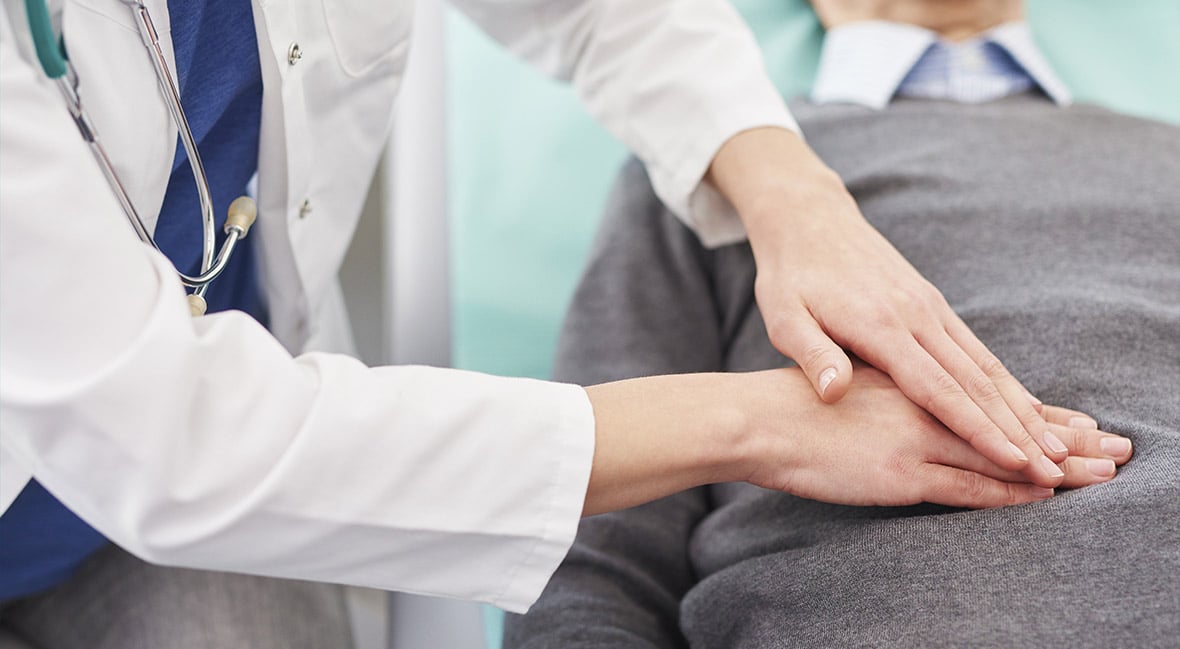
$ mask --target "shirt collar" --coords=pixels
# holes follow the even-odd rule
[[[886,107],[909,72],[938,38],[934,32],[914,25],[882,21],[863,21],[837,27],[827,33],[811,98],[816,103],[855,103],[879,110]],[[1042,90],[1058,105],[1068,105],[1072,100],[1069,92],[1044,58],[1033,40],[1026,21],[1005,23],[979,36],[1004,48]]]
[[[1072,95],[1066,86],[1057,75],[1036,44],[1026,22],[1020,21],[1003,24],[996,27],[985,34],[985,38],[1005,49],[1025,70],[1050,99],[1063,107],[1072,103]]]

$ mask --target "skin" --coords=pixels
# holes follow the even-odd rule
[[[698,374],[641,378],[587,387],[599,428],[584,515],[592,515],[636,505],[703,484],[740,480],[807,498],[848,505],[905,505],[928,502],[976,509],[1032,502],[1053,496],[1054,490],[1029,483],[1022,474],[997,466],[908,399],[886,374],[864,365],[857,367],[848,396],[834,404],[826,404],[809,387],[808,378],[797,368],[748,373]],[[1072,410],[1043,405],[1042,413],[1069,449],[1061,486],[1080,487],[1107,481],[1132,454],[1130,440],[1098,430],[1092,419]]]
[[[811,4],[824,27],[828,29],[853,22],[872,20],[882,20],[916,25],[937,32],[944,40],[963,41],[1000,24],[1023,19],[1024,8],[1022,0],[812,0]]]
[[[596,418],[596,448],[584,514],[592,514],[632,506],[702,484],[737,480],[833,503],[860,505],[905,505],[924,501],[980,509],[1048,498],[1056,487],[1080,487],[1107,481],[1133,453],[1130,440],[1098,430],[1096,422],[1081,412],[1040,404],[950,309],[940,292],[914,269],[866,220],[840,180],[795,133],[774,127],[741,132],[721,147],[706,177],[731,201],[743,220],[757,262],[756,296],[774,345],[801,367],[767,372],[650,377],[587,388]],[[920,24],[956,41],[1022,16],[1018,0],[817,0],[815,9],[828,28],[858,20],[883,19]],[[854,366],[845,349],[874,366]]]
[[[781,128],[759,128],[739,133],[723,145],[712,163],[708,178],[735,206],[747,231],[758,268],[755,290],[774,347],[798,362],[816,393],[827,403],[838,402],[849,392],[854,373],[847,350],[891,376],[903,393],[1001,468],[1022,473],[1029,481],[1046,488],[1062,485],[1066,447],[1038,411],[1039,403],[954,313],[940,293],[866,221],[841,181],[796,134]],[[814,5],[826,26],[833,27],[857,20],[880,19],[899,20],[927,26],[950,38],[967,38],[995,25],[1022,17],[1022,3],[1010,0],[821,0]]]

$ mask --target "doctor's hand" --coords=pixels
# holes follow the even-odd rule
[[[593,386],[585,389],[595,413],[596,443],[584,514],[593,514],[629,507],[702,484],[743,481],[803,497],[837,504],[897,506],[926,502],[970,508],[984,508],[1031,502],[1052,496],[1054,490],[1029,483],[1023,474],[998,467],[908,399],[887,375],[860,364],[845,397],[836,404],[825,404],[813,391],[806,376],[797,368],[745,373],[655,376]],[[1110,480],[1132,453],[1130,440],[1098,430],[1092,419],[1075,411],[1046,406],[1043,411],[1067,446],[1063,487],[1080,487]]]
[[[840,504],[894,506],[927,502],[959,507],[980,508],[1023,503],[1048,498],[1054,490],[1029,483],[1022,474],[998,467],[908,399],[886,374],[859,364],[848,392],[838,404],[825,404],[810,391],[807,379],[797,369],[750,374],[751,381],[779,381],[778,389],[751,388],[750,395],[770,400],[781,399],[782,394],[794,395],[794,423],[802,435],[760,435],[748,458],[755,471],[746,479],[752,483],[811,499]],[[1131,454],[1130,440],[1089,427],[1089,418],[1076,412],[1047,406],[1053,420],[1064,420],[1057,433],[1070,441],[1062,486],[1081,487],[1110,480]],[[750,411],[767,411],[773,404],[754,405]]]
[[[739,133],[724,144],[711,165],[709,179],[733,203],[744,223],[757,264],[756,295],[773,345],[800,365],[817,394],[828,403],[839,401],[853,383],[853,367],[843,347],[891,376],[903,393],[997,465],[1008,471],[1018,471],[1043,488],[1060,485],[1065,477],[1057,465],[1065,460],[1068,450],[1037,411],[1040,404],[1003,366],[951,309],[941,294],[867,221],[837,175],[825,166],[798,135],[781,128],[761,128]]]

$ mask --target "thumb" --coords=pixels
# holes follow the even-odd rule
[[[793,321],[781,339],[772,341],[779,350],[794,360],[801,368],[822,400],[828,403],[839,401],[847,391],[851,383],[853,369],[850,360],[844,351],[824,332],[813,318],[808,315]]]

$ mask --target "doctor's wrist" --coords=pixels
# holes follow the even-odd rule
[[[839,176],[821,160],[798,133],[780,127],[761,127],[740,132],[726,141],[718,151],[710,166],[707,178],[733,205],[745,221],[747,216],[771,213],[781,214],[784,204],[805,204],[831,193],[847,193]]]
[[[731,202],[741,219],[756,255],[777,254],[786,242],[804,240],[809,231],[823,237],[832,225],[832,219],[860,218],[859,210],[840,177],[822,161],[798,134],[785,129],[767,127],[741,132],[725,143],[715,157],[707,178]]]
[[[616,510],[648,502],[689,488],[712,483],[743,480],[751,467],[750,458],[754,451],[753,435],[762,417],[749,411],[751,383],[747,375],[714,373],[647,377],[587,387],[586,391],[594,411],[596,440],[589,487],[583,511],[584,515]]]
[[[808,406],[805,401],[811,398],[811,390],[806,377],[797,367],[729,375],[740,381],[738,408],[743,414],[740,427],[731,434],[732,451],[728,457],[729,464],[724,469],[726,482],[747,482],[784,491],[789,476],[803,464],[803,440],[809,433],[804,424]]]

